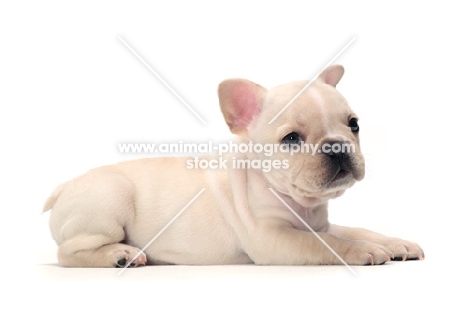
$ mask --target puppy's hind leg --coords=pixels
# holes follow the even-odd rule
[[[133,266],[138,266],[146,264],[146,255],[137,248],[123,243],[126,238],[126,233],[124,229],[132,221],[134,214],[133,187],[129,180],[120,174],[98,170],[88,173],[62,186],[58,191],[54,192],[53,201],[49,200],[53,206],[51,207],[50,227],[54,238],[59,246],[58,251],[58,260],[60,265],[70,267],[122,267],[134,259]]]
[[[100,234],[90,235],[83,234],[74,237],[61,244],[58,249],[58,260],[60,265],[67,267],[125,267],[131,260],[135,259],[130,265],[131,267],[145,265],[146,263],[146,255],[137,248],[121,243],[115,243],[116,238]]]

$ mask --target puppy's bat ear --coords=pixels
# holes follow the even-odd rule
[[[218,96],[221,110],[224,116],[225,120],[233,134],[240,135],[246,134],[247,128],[251,122],[260,112],[262,108],[264,98],[267,91],[264,87],[244,79],[230,79],[221,82],[218,88]]]
[[[342,77],[344,73],[344,67],[340,65],[333,65],[328,67],[319,75],[318,80],[322,81],[322,82],[333,86],[334,88],[338,84]]]

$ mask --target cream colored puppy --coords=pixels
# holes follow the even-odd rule
[[[270,90],[246,80],[235,79],[222,82],[218,90],[221,110],[232,132],[238,136],[238,143],[276,144],[286,150],[307,144],[317,144],[322,152],[314,154],[303,152],[277,152],[270,156],[263,153],[230,153],[223,156],[228,168],[211,169],[189,168],[194,166],[193,158],[185,157],[158,158],[135,160],[95,169],[58,187],[44,205],[44,211],[51,210],[50,225],[53,237],[58,245],[58,260],[60,265],[72,267],[123,267],[133,259],[132,266],[151,264],[186,264],[195,265],[252,263],[266,265],[325,265],[342,263],[284,204],[288,205],[349,265],[381,264],[392,259],[424,259],[423,251],[418,245],[404,240],[391,238],[362,229],[344,227],[330,224],[327,215],[327,201],[342,195],[345,190],[364,177],[364,160],[359,148],[357,117],[335,87],[344,73],[343,66],[329,66],[275,121],[269,122],[308,83],[304,81],[281,85]],[[203,188],[207,189],[143,252],[139,252]],[[240,160],[251,163],[276,163],[270,171],[258,167],[247,169],[232,165]],[[354,144],[354,152],[322,147],[329,146],[342,147]],[[214,161],[219,159],[217,154],[200,158]]]

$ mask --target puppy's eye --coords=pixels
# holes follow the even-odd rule
[[[302,137],[301,139],[300,135],[295,132],[292,132],[288,134],[282,139],[282,143],[289,145],[291,145],[298,144],[302,142]]]
[[[352,132],[359,132],[359,127],[358,122],[356,118],[351,118],[349,121],[348,127],[349,126]]]

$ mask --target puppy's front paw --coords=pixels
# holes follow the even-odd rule
[[[393,253],[392,260],[396,261],[415,260],[423,260],[425,257],[424,253],[422,249],[418,244],[408,241],[396,238],[390,238],[383,241],[382,245],[389,249]]]
[[[391,250],[382,245],[381,245],[366,241],[352,241],[349,247],[343,256],[343,260],[349,265],[379,265],[391,260],[393,256]]]

